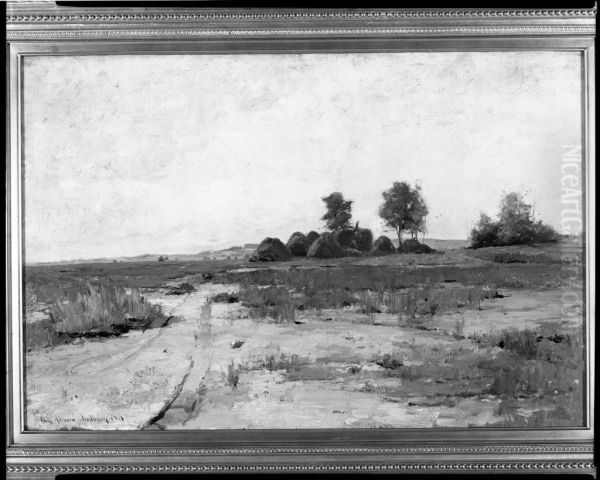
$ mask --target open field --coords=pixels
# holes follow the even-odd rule
[[[582,246],[566,239],[559,243],[536,246],[492,247],[478,250],[450,249],[431,255],[403,254],[325,260],[298,258],[288,262],[246,263],[242,260],[138,262],[29,266],[25,268],[26,420],[28,429],[134,429],[411,427],[568,426],[583,425],[584,373],[584,326],[580,303],[564,299],[583,298]],[[140,312],[151,312],[161,320],[101,336],[74,325],[68,333],[57,327],[56,305],[87,304],[86,291],[113,290],[120,306],[133,301]],[[519,262],[501,263],[498,254],[516,255]],[[544,261],[527,264],[539,254]],[[154,307],[139,307],[144,301]]]

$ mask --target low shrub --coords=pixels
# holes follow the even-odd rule
[[[235,294],[231,294],[227,292],[223,292],[218,294],[217,294],[212,297],[212,302],[217,303],[235,303],[239,301],[239,297]]]
[[[481,213],[477,223],[471,232],[471,248],[537,243],[554,242],[558,241],[560,237],[554,228],[540,221],[534,221],[532,206],[526,203],[524,197],[515,191],[504,195],[500,203],[500,209],[497,220],[492,220],[488,215]]]

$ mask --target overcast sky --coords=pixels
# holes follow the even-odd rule
[[[157,253],[193,253],[261,240],[267,236],[278,236],[285,242],[293,231],[322,230],[323,196],[337,190],[354,201],[353,216],[377,235],[385,233],[377,213],[382,191],[398,180],[420,183],[430,210],[428,237],[465,239],[480,211],[495,214],[502,191],[526,191],[541,219],[560,227],[561,152],[565,145],[581,145],[581,106],[580,55],[575,52],[425,52],[415,53],[339,54],[26,57],[24,76],[24,122],[25,240],[26,260],[31,262]]]

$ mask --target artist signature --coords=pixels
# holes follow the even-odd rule
[[[105,423],[109,424],[116,423],[120,423],[125,421],[124,417],[119,415],[114,415],[110,415],[102,416],[86,415],[82,415],[74,417],[46,416],[40,416],[40,420],[42,423],[51,424],[78,423],[82,422],[93,423]]]

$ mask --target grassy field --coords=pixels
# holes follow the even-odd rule
[[[465,426],[570,426],[583,424],[584,370],[583,318],[578,305],[565,305],[561,294],[572,291],[583,298],[582,246],[567,240],[557,244],[449,250],[429,255],[405,254],[374,258],[365,257],[324,260],[298,258],[286,263],[252,264],[239,260],[143,262],[27,266],[25,270],[25,337],[32,367],[57,350],[67,364],[90,353],[80,343],[96,351],[103,343],[120,341],[96,334],[99,330],[127,337],[127,330],[114,327],[121,324],[165,330],[164,341],[191,322],[196,340],[188,345],[192,367],[159,412],[147,412],[151,421],[122,428],[215,428]],[[141,375],[128,380],[127,372],[161,371],[146,350],[144,365],[123,363],[123,388],[112,396],[97,392],[107,410],[116,408]],[[29,370],[28,385],[37,396],[45,393],[37,379],[39,366]],[[91,396],[92,385],[70,373],[67,383]],[[153,339],[157,358],[172,347]],[[52,374],[51,366],[45,365],[44,375]],[[30,424],[39,426],[33,415]],[[152,381],[160,383],[159,372]]]

